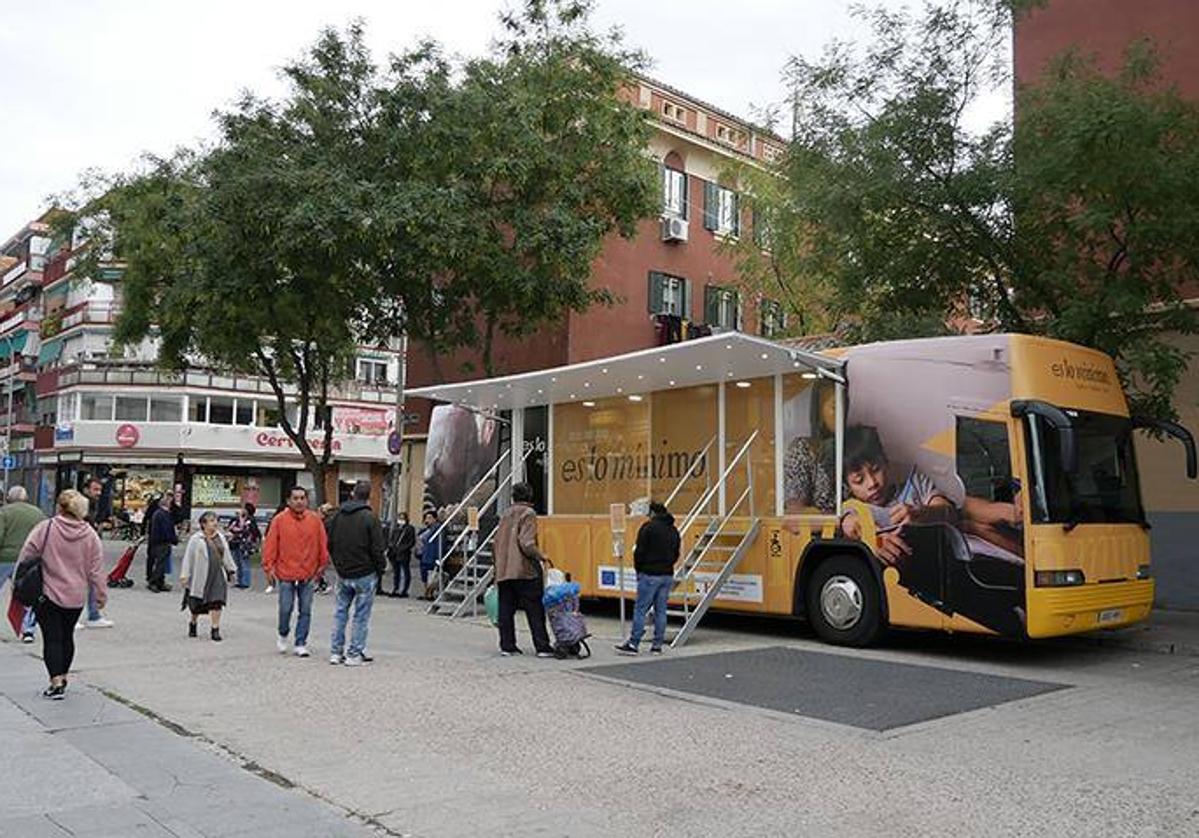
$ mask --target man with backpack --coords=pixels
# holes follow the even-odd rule
[[[336,604],[334,626],[332,633],[330,663],[359,666],[370,663],[373,659],[366,654],[366,645],[377,578],[386,569],[385,544],[381,526],[368,504],[371,488],[369,481],[358,481],[354,487],[352,499],[343,504],[331,517],[327,524],[330,556],[339,577],[336,588]],[[351,603],[354,607],[351,636],[348,650],[345,645],[346,626]]]
[[[647,613],[652,604],[654,612],[654,637],[650,652],[659,654],[663,651],[667,621],[667,606],[674,579],[674,566],[680,554],[680,536],[672,516],[663,504],[652,501],[649,506],[650,520],[643,524],[638,531],[634,553],[634,566],[637,576],[637,595],[630,638],[614,648],[621,654],[636,655],[644,630]]]

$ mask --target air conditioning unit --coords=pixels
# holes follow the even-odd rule
[[[661,239],[665,242],[686,242],[688,239],[688,222],[684,219],[668,216],[661,219]]]

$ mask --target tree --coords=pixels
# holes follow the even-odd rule
[[[588,2],[529,0],[522,13],[504,17],[505,35],[491,57],[453,66],[434,43],[421,44],[380,70],[365,47],[362,25],[323,32],[308,54],[283,69],[288,94],[279,102],[245,94],[233,109],[215,114],[218,136],[213,146],[148,161],[140,170],[85,183],[88,196],[65,223],[86,226],[91,242],[75,270],[85,276],[114,259],[124,265],[125,304],[114,335],[119,343],[159,335],[161,364],[178,369],[196,361],[264,377],[275,394],[281,426],[314,478],[319,503],[332,453],[331,397],[350,374],[355,346],[405,335],[437,352],[480,343],[488,372],[495,333],[520,334],[612,296],[589,285],[590,264],[609,231],[632,235],[635,222],[653,210],[652,168],[642,155],[647,131],[642,114],[617,96],[638,56],[620,49],[618,36],[597,37],[587,26]],[[314,427],[323,431],[319,443],[308,438]]]
[[[198,361],[223,369],[265,377],[274,392],[280,425],[314,477],[316,502],[324,502],[324,477],[331,460],[333,426],[329,401],[337,384],[346,379],[359,335],[357,327],[372,291],[359,282],[360,233],[370,193],[344,163],[362,140],[374,95],[374,71],[357,26],[344,38],[326,31],[306,58],[284,69],[291,95],[281,104],[245,95],[234,110],[216,115],[220,137],[213,148],[155,160],[138,172],[101,179],[71,221],[86,224],[90,243],[76,270],[82,275],[93,273],[102,261],[116,258],[124,267],[124,303],[113,337],[119,343],[136,342],[152,332],[160,337],[160,364],[180,369]],[[314,426],[322,430],[320,443],[308,437]]]
[[[407,151],[380,161],[380,206],[404,203],[418,210],[403,220],[413,235],[398,237],[389,223],[375,224],[376,264],[382,265],[382,295],[404,311],[424,310],[441,318],[437,323],[407,324],[433,352],[463,344],[479,347],[485,373],[495,373],[492,351],[496,335],[524,336],[572,311],[614,302],[609,290],[590,285],[591,267],[605,236],[615,232],[630,238],[638,221],[654,213],[656,197],[653,167],[644,155],[649,129],[641,110],[621,98],[631,73],[644,65],[641,55],[622,48],[618,34],[596,35],[588,27],[591,2],[526,0],[521,12],[503,16],[503,35],[490,55],[455,67],[430,43],[392,60],[396,82],[381,95],[384,130]],[[457,302],[451,309],[411,305],[409,296],[432,294]],[[383,321],[406,319],[382,310]]]
[[[1119,79],[1105,79],[1086,60],[1069,56],[1033,88],[1019,93],[1016,118],[973,131],[970,114],[986,93],[1011,83],[1004,53],[1013,18],[1030,3],[1007,0],[952,0],[927,7],[922,18],[886,10],[864,12],[874,36],[863,48],[836,42],[816,61],[793,59],[788,72],[794,106],[793,140],[777,171],[745,171],[756,213],[770,229],[771,253],[743,243],[739,256],[745,274],[758,283],[773,283],[810,324],[838,330],[849,340],[937,334],[970,326],[1043,334],[1099,348],[1113,356],[1137,411],[1170,416],[1169,398],[1187,360],[1162,337],[1168,331],[1193,331],[1193,315],[1177,303],[1180,286],[1197,275],[1199,136],[1194,107],[1152,86],[1152,56],[1138,47]]]

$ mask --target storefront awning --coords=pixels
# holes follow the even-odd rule
[[[582,363],[528,373],[454,384],[434,385],[407,391],[408,396],[458,404],[484,411],[491,411],[646,393],[668,389],[794,373],[818,374],[841,380],[844,360],[784,346],[769,340],[735,332],[730,332]]]

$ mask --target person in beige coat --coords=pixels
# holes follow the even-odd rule
[[[206,512],[199,518],[200,528],[188,541],[179,574],[179,584],[184,588],[183,607],[190,611],[188,637],[197,637],[197,616],[208,613],[211,621],[211,640],[221,642],[220,623],[222,610],[227,600],[228,584],[236,572],[236,566],[225,538],[219,530],[217,516],[212,512]]]
[[[545,557],[538,548],[536,514],[532,506],[533,490],[527,483],[517,483],[512,488],[512,504],[499,521],[494,544],[494,562],[498,593],[498,625],[501,655],[523,654],[516,644],[515,613],[518,608],[524,610],[538,657],[553,657],[553,651],[546,627],[544,607],[542,601]]]

